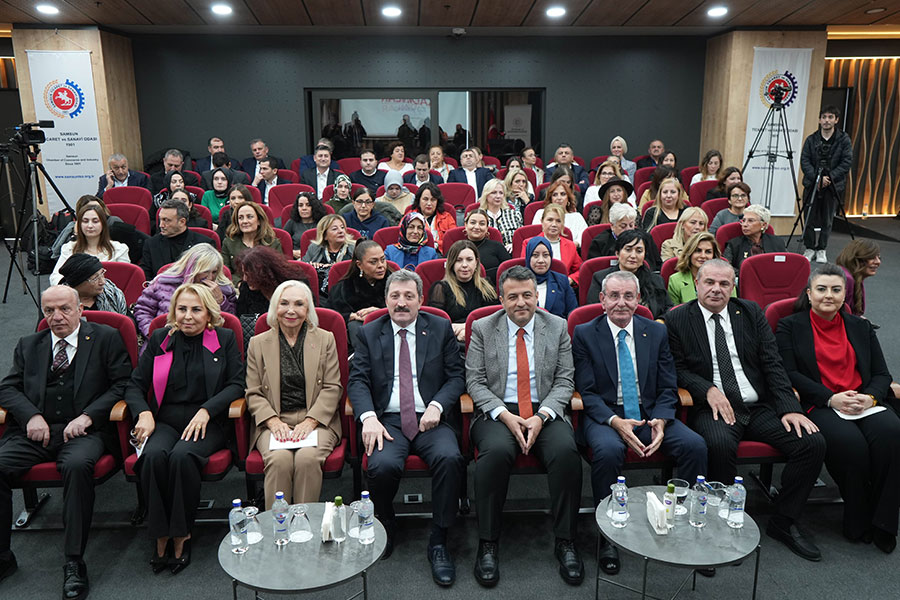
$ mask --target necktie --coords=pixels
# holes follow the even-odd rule
[[[397,332],[400,337],[399,366],[399,400],[402,432],[407,439],[412,440],[418,434],[418,420],[416,415],[411,363],[409,346],[406,338],[407,330],[402,329]]]
[[[530,384],[530,370],[526,346],[524,337],[525,333],[524,328],[519,328],[517,332],[516,351],[517,373],[517,395],[519,415],[523,418],[527,419],[533,416],[533,411]]]
[[[723,389],[733,408],[736,419],[746,424],[747,421],[742,418],[746,415],[746,409],[735,373],[721,320],[721,314],[716,313],[711,316],[715,322],[715,334],[716,356]]]
[[[626,419],[641,420],[641,415],[634,366],[629,349],[626,342],[627,331],[623,329],[618,332],[618,342],[617,346],[618,350],[619,371],[622,389],[624,413]]]
[[[66,351],[68,344],[64,339],[60,339],[56,345],[56,350],[51,367],[51,371],[56,372],[64,370],[69,366],[68,356]]]

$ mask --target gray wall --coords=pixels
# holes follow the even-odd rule
[[[627,139],[631,156],[645,153],[650,138],[661,137],[679,156],[679,167],[697,164],[705,56],[705,39],[694,37],[476,37],[460,40],[443,37],[361,37],[353,38],[258,36],[153,35],[133,37],[133,46],[143,148],[145,154],[174,145],[192,150],[197,157],[206,153],[206,139],[213,134],[223,136],[230,155],[249,156],[249,139],[264,137],[274,155],[289,160],[307,152],[309,140],[304,88],[439,88],[443,89],[546,88],[545,144],[550,149],[563,140],[573,145],[577,154],[587,157],[608,153],[608,141],[618,133]]]

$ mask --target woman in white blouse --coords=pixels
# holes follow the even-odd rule
[[[49,278],[51,285],[58,285],[62,277],[59,270],[72,254],[81,253],[92,255],[102,261],[113,262],[130,262],[128,248],[125,244],[111,240],[108,226],[106,213],[96,205],[86,204],[76,214],[75,240],[66,243],[61,247],[59,258]]]

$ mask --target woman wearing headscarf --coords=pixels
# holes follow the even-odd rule
[[[325,203],[333,208],[336,213],[340,213],[342,209],[352,204],[351,194],[352,192],[352,181],[348,176],[342,173],[336,176],[334,183],[334,194],[330,200]]]
[[[541,236],[537,236],[528,241],[525,252],[525,266],[534,273],[537,281],[538,299],[538,305],[552,314],[565,318],[577,307],[577,299],[567,277],[551,269],[552,257],[552,248],[549,240]]]
[[[166,173],[164,179],[164,188],[153,197],[153,201],[150,212],[151,222],[156,222],[156,214],[161,204],[166,200],[172,197],[172,194],[179,190],[184,190],[188,195],[191,203],[195,203],[199,200],[196,195],[185,190],[185,179],[183,173],[177,170],[173,170]]]
[[[233,182],[233,173],[230,169],[223,167],[218,167],[211,173],[212,189],[206,191],[202,196],[201,204],[209,209],[214,222],[218,221],[219,213],[228,203],[228,193],[232,186]]]
[[[406,269],[415,270],[417,264],[440,257],[435,249],[427,245],[426,222],[424,216],[417,212],[410,212],[405,215],[401,221],[399,234],[397,243],[386,248],[385,253],[386,258]]]

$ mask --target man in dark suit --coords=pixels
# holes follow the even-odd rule
[[[165,188],[165,183],[166,175],[172,171],[177,171],[181,173],[184,179],[185,185],[200,186],[201,182],[192,174],[185,172],[184,155],[177,149],[169,149],[163,157],[163,165],[164,169],[151,174],[150,192],[154,194]],[[186,168],[190,168],[189,164]]]
[[[665,148],[664,143],[660,140],[656,139],[651,142],[648,149],[648,157],[640,159],[637,163],[637,168],[656,167],[660,165],[663,156],[665,152]]]
[[[413,271],[401,270],[390,275],[386,283],[386,303],[389,314],[362,327],[354,345],[356,351],[350,367],[348,395],[354,411],[362,425],[362,441],[368,460],[368,481],[376,511],[388,533],[387,556],[392,551],[395,526],[392,502],[398,489],[406,458],[411,453],[418,454],[428,465],[432,474],[432,495],[433,517],[427,552],[435,583],[449,587],[455,580],[455,566],[446,545],[447,531],[456,516],[460,486],[465,476],[465,461],[461,455],[452,423],[457,420],[459,396],[465,391],[464,369],[450,321],[419,311],[423,298],[422,280]]]
[[[301,183],[311,186],[317,192],[317,197],[321,200],[323,196],[324,190],[328,185],[333,185],[336,177],[336,172],[331,167],[331,151],[329,147],[325,145],[318,145],[315,151],[315,167],[306,170],[301,173]]]
[[[189,213],[187,206],[179,200],[168,199],[162,203],[157,213],[158,224],[159,228],[158,232],[144,242],[141,263],[147,281],[151,280],[162,266],[176,261],[184,251],[198,243],[213,243],[210,238],[189,230],[187,224]]]
[[[591,477],[595,507],[608,495],[624,463],[627,447],[642,458],[651,456],[658,450],[675,459],[680,478],[693,482],[698,474],[706,474],[707,450],[704,440],[675,417],[677,401],[677,377],[665,326],[633,314],[640,301],[640,287],[636,275],[626,271],[616,271],[603,280],[600,298],[605,314],[575,328],[572,345],[575,368],[575,385],[583,399],[582,435],[592,451]],[[610,575],[619,570],[617,549],[607,544],[601,552],[600,567]]]
[[[110,156],[108,162],[109,171],[99,177],[97,197],[102,198],[105,191],[114,187],[123,187],[127,186],[138,187],[142,187],[150,191],[150,181],[147,175],[143,173],[129,170],[127,158],[122,154],[117,153]]]
[[[304,155],[300,157],[300,161],[298,169],[298,174],[302,174],[307,169],[315,168],[316,164],[315,159],[315,153],[308,155]],[[334,144],[330,139],[322,137],[316,143],[316,147],[323,145],[329,148],[333,157],[334,153]],[[332,159],[330,167],[333,170],[340,170],[340,165],[336,160]]]
[[[67,599],[85,599],[89,590],[87,571],[83,559],[92,519],[94,496],[93,470],[109,442],[103,430],[113,406],[122,397],[132,369],[128,354],[117,332],[108,326],[80,321],[83,309],[77,291],[65,286],[51,286],[42,295],[40,305],[50,328],[22,338],[16,346],[12,369],[0,384],[0,404],[8,413],[8,425],[0,441],[0,580],[16,570],[16,560],[10,548],[12,517],[12,481],[37,463],[56,462],[64,480],[63,511],[65,557],[63,597]]]
[[[233,164],[229,156],[223,152],[216,152],[212,158],[212,170],[201,171],[202,185],[206,190],[212,189],[212,178],[214,170],[220,168],[228,168],[231,172],[231,176],[232,184],[252,185],[250,175],[233,167]]]
[[[574,177],[573,184],[577,186],[583,195],[591,184],[588,172],[579,164],[574,159],[574,150],[569,144],[560,144],[557,149],[554,156],[554,162],[548,165],[545,170],[546,174],[545,181],[550,181],[553,173],[558,165],[567,165],[572,169]]]
[[[574,389],[572,352],[566,321],[545,311],[537,311],[538,295],[535,274],[525,267],[513,266],[499,277],[500,298],[504,310],[474,322],[466,360],[467,388],[475,407],[475,416],[471,428],[471,439],[479,451],[475,474],[475,488],[480,542],[474,570],[476,579],[482,586],[491,587],[499,581],[499,541],[502,513],[513,463],[519,454],[534,453],[547,471],[554,525],[555,551],[561,577],[569,584],[579,585],[584,579],[584,565],[575,547],[576,525],[580,500],[582,471],[568,409]]]
[[[257,138],[251,141],[250,146],[252,156],[243,160],[240,166],[241,170],[245,172],[253,179],[259,174],[259,167],[263,160],[267,158],[273,158],[276,162],[275,169],[282,169],[286,168],[285,164],[282,159],[269,155],[269,150],[266,144],[263,140]]]
[[[440,175],[430,172],[430,159],[426,154],[421,154],[416,157],[414,166],[416,170],[406,173],[403,177],[403,182],[415,184],[420,186],[425,183],[432,183],[436,185],[444,183],[443,179]]]
[[[221,137],[214,136],[208,139],[208,156],[201,157],[196,160],[196,170],[202,175],[205,171],[209,171],[216,167],[213,164],[213,155],[218,152],[225,153],[225,147],[224,142]]]
[[[709,479],[729,483],[735,475],[738,441],[746,439],[768,443],[788,458],[782,474],[782,488],[775,501],[776,512],[767,525],[768,535],[784,543],[796,554],[811,561],[821,560],[821,552],[798,528],[796,522],[822,467],[826,445],[815,424],[803,414],[779,355],[775,338],[760,308],[753,302],[731,297],[735,277],[731,265],[720,258],[703,263],[696,276],[697,299],[671,310],[666,319],[671,350],[675,358],[679,386],[690,392],[694,404],[688,424],[706,440],[708,448]]]
[[[360,156],[360,169],[349,174],[352,183],[360,184],[366,187],[374,198],[378,188],[384,184],[386,172],[381,170],[377,169],[377,159],[373,150],[363,150]]]
[[[259,190],[263,199],[263,204],[269,204],[269,192],[274,186],[290,183],[290,181],[277,176],[278,173],[277,160],[274,156],[261,159],[258,173],[254,178],[253,183]]]
[[[484,167],[477,167],[477,156],[474,150],[468,148],[463,150],[460,156],[460,168],[455,169],[449,173],[447,182],[466,183],[475,189],[476,193],[476,198],[480,198],[483,190],[484,185],[494,177],[490,170]]]

